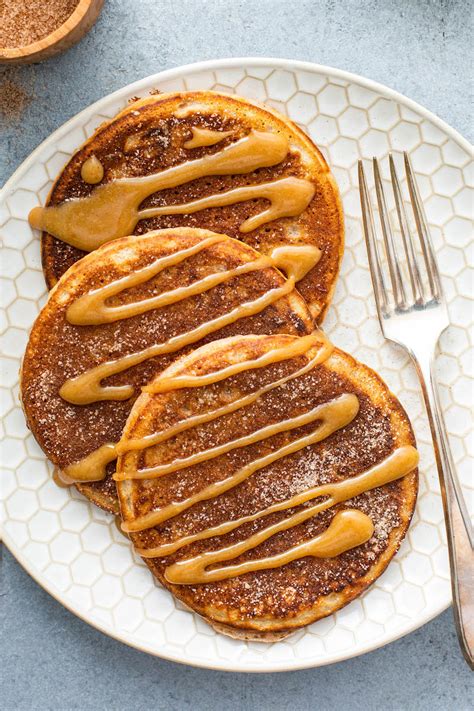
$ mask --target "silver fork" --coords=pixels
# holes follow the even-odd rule
[[[473,532],[465,502],[455,473],[437,387],[434,369],[435,349],[441,333],[450,325],[439,272],[414,174],[406,152],[404,162],[412,208],[422,255],[417,255],[413,235],[409,227],[393,157],[390,155],[390,173],[404,256],[406,263],[408,279],[404,279],[404,271],[388,210],[383,185],[377,160],[373,159],[374,179],[383,240],[377,239],[373,213],[362,160],[359,163],[359,185],[365,238],[379,321],[385,338],[402,346],[413,360],[421,385],[432,436],[443,502],[449,552],[454,615],[459,642],[465,658],[469,665],[474,669],[474,567]],[[381,257],[380,242],[383,242],[387,267],[385,271]],[[391,294],[387,287],[388,283],[391,287]]]

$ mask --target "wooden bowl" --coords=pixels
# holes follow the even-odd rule
[[[0,64],[17,64],[38,62],[53,56],[69,48],[81,39],[91,28],[99,16],[104,0],[79,0],[77,7],[67,20],[49,35],[31,44],[16,48],[0,48]]]

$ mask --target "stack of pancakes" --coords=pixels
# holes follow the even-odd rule
[[[73,156],[56,181],[45,207],[32,210],[30,224],[42,230],[43,268],[51,293],[31,332],[22,367],[21,392],[27,423],[54,467],[57,484],[74,485],[95,504],[122,517],[122,527],[161,584],[220,631],[235,637],[273,641],[344,606],[379,576],[397,550],[410,522],[417,493],[417,458],[411,426],[400,404],[374,372],[328,342],[319,328],[331,299],[343,250],[343,221],[337,187],[320,152],[303,132],[277,112],[239,98],[204,92],[154,95],[134,102],[101,128]]]

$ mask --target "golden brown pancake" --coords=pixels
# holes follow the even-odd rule
[[[305,334],[312,330],[312,322],[304,301],[276,268],[262,265],[262,258],[251,247],[233,239],[198,229],[178,228],[128,237],[108,243],[72,265],[55,286],[33,327],[22,365],[21,394],[28,425],[48,458],[65,474],[66,481],[77,480],[77,488],[100,507],[118,512],[115,485],[109,474],[114,470],[114,453],[106,449],[104,460],[95,462],[89,474],[98,481],[78,480],[77,472],[69,469],[74,463],[82,461],[99,448],[118,441],[134,400],[143,385],[173,361],[180,346],[188,350],[199,343],[239,333],[276,333]],[[100,391],[87,401],[86,386],[79,382],[74,398],[61,390],[65,383],[102,364],[141,352],[151,347],[159,347],[210,322],[212,327],[208,334],[195,333],[185,345],[174,342],[173,348],[109,376],[103,376],[103,386],[125,388],[108,401]],[[91,314],[102,307],[86,302],[83,322],[70,310],[84,303],[84,296],[130,278],[139,280],[134,286],[120,282],[114,294],[108,292],[103,311],[108,322],[91,323]],[[185,293],[180,301],[163,306],[155,301],[169,291],[174,300],[177,288],[193,289],[203,283],[204,293]],[[219,279],[234,268],[242,271],[214,285],[202,281],[216,274]],[[183,260],[153,275],[147,271],[161,265],[164,258]],[[121,318],[120,309],[129,308],[131,304],[139,304],[136,314]],[[254,313],[243,317],[240,306],[250,303]],[[234,309],[241,310],[223,324]],[[108,459],[107,476],[102,479]]]
[[[306,352],[261,367],[262,358],[302,343],[304,339],[280,334],[265,336],[240,336],[212,342],[178,359],[151,382],[133,406],[122,437],[116,476],[124,528],[156,577],[179,599],[223,632],[239,638],[271,641],[336,611],[362,593],[385,569],[403,539],[414,509],[417,491],[417,457],[413,432],[402,406],[374,372],[343,352],[318,341]]]
[[[187,214],[162,214],[125,224],[115,232],[105,231],[103,217],[98,217],[93,226],[94,239],[105,239],[157,229],[190,226],[222,232],[239,239],[266,255],[277,247],[310,245],[320,250],[319,260],[298,284],[316,322],[321,323],[331,298],[343,251],[343,218],[337,186],[321,153],[304,132],[285,117],[269,107],[255,104],[243,98],[203,91],[156,95],[133,103],[108,122],[102,124],[92,137],[76,152],[60,174],[47,201],[48,206],[57,206],[71,200],[95,195],[105,185],[120,179],[161,174],[174,167],[222,153],[242,141],[264,135],[282,142],[273,159],[265,148],[260,149],[263,157],[258,158],[258,139],[253,146],[253,159],[246,168],[219,170],[173,184],[143,198],[140,211],[159,208],[163,211],[177,205],[188,205]],[[42,239],[43,267],[48,287],[53,286],[64,272],[84,254],[67,229],[57,240],[60,230],[49,226]],[[251,221],[271,206],[270,197],[265,191],[260,195],[262,185],[269,185],[273,190],[278,180],[281,185],[297,181],[303,203],[287,216],[280,216],[253,227]],[[229,204],[201,209],[195,202],[210,196],[217,197],[240,188],[246,188],[248,197],[239,203],[231,198]],[[282,194],[281,207],[291,212],[289,196]],[[44,227],[37,212],[31,224]],[[251,186],[261,186],[255,196]],[[118,197],[118,205],[126,202]],[[78,220],[71,220],[76,227]]]

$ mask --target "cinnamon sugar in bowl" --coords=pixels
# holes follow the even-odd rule
[[[100,13],[104,0],[0,0],[0,63],[28,63],[37,62],[64,51],[81,39],[92,26]]]

